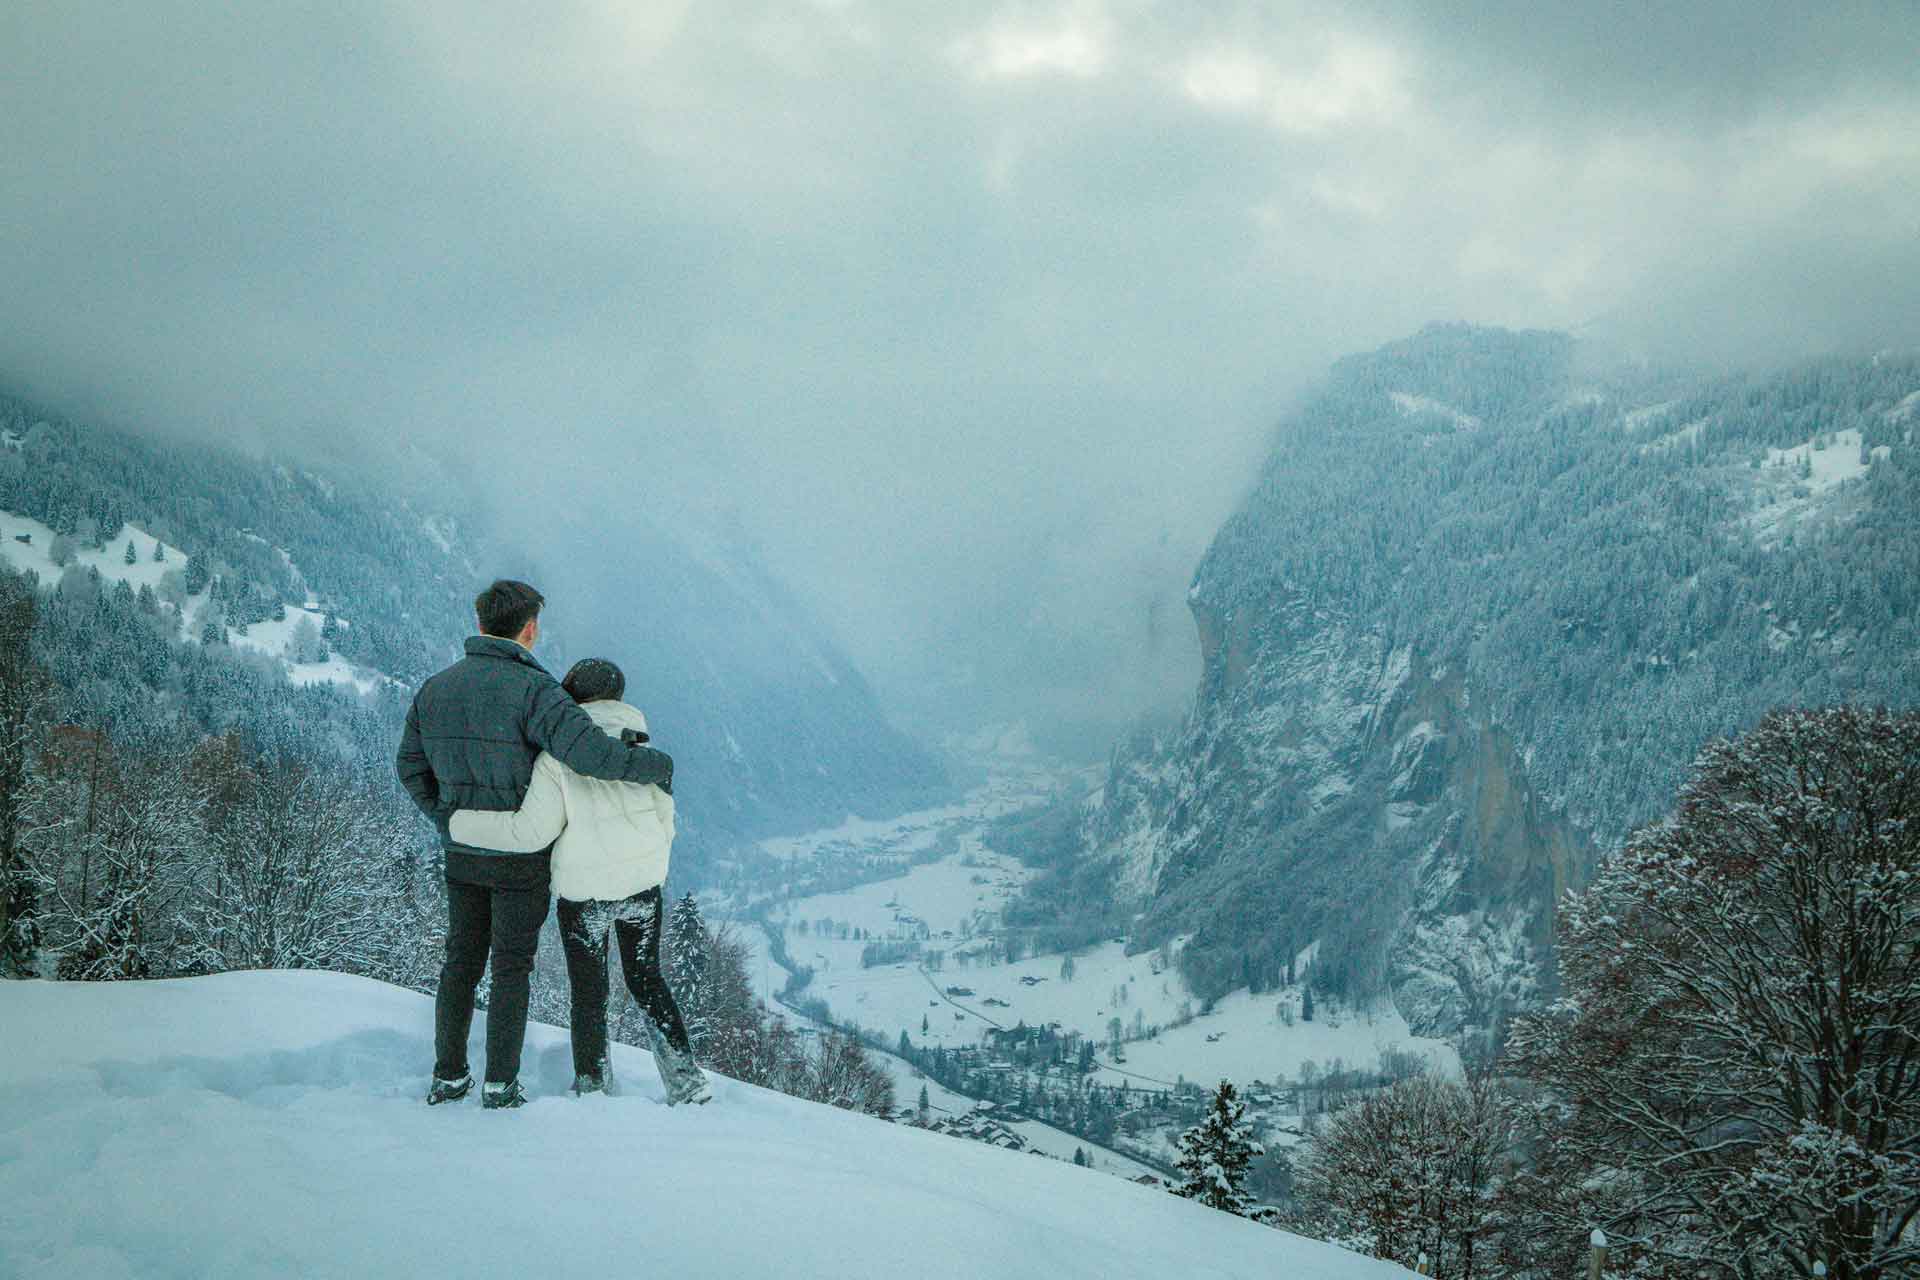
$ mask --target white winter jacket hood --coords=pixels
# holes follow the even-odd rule
[[[556,895],[573,901],[623,899],[665,883],[675,830],[673,797],[655,785],[597,780],[577,774],[544,751],[536,760],[530,784],[518,811],[457,810],[451,817],[451,835],[458,844],[507,852],[536,852],[552,845],[551,884]],[[646,732],[646,720],[639,710],[623,702],[604,700],[582,705],[591,719],[605,732],[617,738],[626,728]]]

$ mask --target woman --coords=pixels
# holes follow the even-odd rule
[[[610,1084],[606,1024],[608,935],[617,938],[626,984],[648,1019],[654,1055],[670,1105],[709,1102],[711,1090],[694,1060],[683,1019],[661,973],[659,952],[663,915],[663,890],[674,832],[674,799],[658,785],[600,781],[577,774],[544,751],[538,758],[521,807],[515,811],[456,810],[451,819],[451,834],[458,843],[510,852],[533,852],[552,846],[552,880],[571,987],[571,1025],[576,1094],[605,1091]],[[622,701],[626,682],[618,666],[604,659],[586,659],[572,666],[561,685],[601,729],[614,737],[630,734],[646,742],[646,720],[640,711]]]

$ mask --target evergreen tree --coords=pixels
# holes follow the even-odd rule
[[[130,537],[126,547],[123,559],[123,563],[128,566],[136,565],[138,559],[134,540]]]
[[[154,563],[164,563],[166,559],[164,544],[156,537],[152,559]]]
[[[189,595],[197,595],[208,587],[211,575],[204,556],[192,556],[187,562],[184,572],[184,588]]]
[[[1212,1099],[1210,1109],[1201,1123],[1187,1130],[1175,1141],[1179,1156],[1176,1167],[1185,1180],[1173,1190],[1175,1194],[1200,1201],[1212,1207],[1244,1217],[1262,1217],[1244,1188],[1248,1165],[1254,1156],[1263,1154],[1264,1146],[1254,1141],[1245,1118],[1245,1107],[1229,1081],[1222,1080]]]
[[[1310,985],[1302,989],[1302,1008],[1301,1017],[1303,1022],[1313,1022],[1314,1004],[1312,989]]]
[[[710,1029],[711,1015],[705,981],[709,964],[711,936],[701,916],[696,898],[690,891],[677,901],[668,915],[665,932],[666,954],[664,973],[668,987],[674,994],[697,1050],[705,1046]]]
[[[927,1087],[923,1084],[920,1089],[917,1101],[917,1111],[919,1119],[923,1123],[927,1120],[930,1109],[930,1100]]]

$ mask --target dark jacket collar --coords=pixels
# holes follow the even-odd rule
[[[468,637],[465,642],[465,653],[470,656],[492,657],[518,662],[545,673],[546,669],[530,652],[511,639],[480,634]]]

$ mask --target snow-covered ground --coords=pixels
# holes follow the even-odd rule
[[[321,973],[250,972],[161,982],[100,984],[0,983],[0,1277],[315,1276],[654,1274],[684,1277],[1004,1276],[1062,1278],[1289,1277],[1293,1280],[1391,1280],[1408,1272],[1053,1160],[990,1149],[720,1080],[712,1106],[690,1110],[665,1108],[646,1053],[614,1045],[623,1096],[575,1101],[563,1092],[570,1075],[564,1032],[532,1026],[523,1078],[534,1097],[520,1112],[486,1113],[473,1101],[429,1110],[419,1099],[432,1060],[430,999],[365,979]],[[478,1062],[484,1017],[472,1037]]]
[[[987,780],[951,804],[912,812],[888,819],[865,819],[850,814],[840,825],[794,836],[763,839],[758,847],[766,856],[782,862],[807,859],[837,850],[908,855],[932,848],[945,828],[972,825],[1034,805],[1047,797],[1060,775],[1041,765],[1018,759],[993,769]]]
[[[229,630],[230,646],[284,660],[289,681],[297,685],[327,683],[352,686],[364,693],[371,692],[383,683],[398,683],[383,674],[347,663],[338,653],[330,652],[324,662],[296,662],[291,655],[293,633],[302,621],[311,621],[317,632],[324,622],[326,613],[318,609],[289,606],[284,619],[250,623],[244,634],[236,630]]]
[[[1758,471],[1747,473],[1756,491],[1757,506],[1745,519],[1761,546],[1776,546],[1797,528],[1825,515],[1833,508],[1843,486],[1867,474],[1872,459],[1887,456],[1889,449],[1883,445],[1863,454],[1863,435],[1858,429],[1844,429],[1786,449],[1768,449]]]
[[[108,583],[127,581],[136,591],[143,585],[157,590],[161,579],[168,571],[181,569],[187,561],[186,553],[170,545],[165,546],[166,561],[157,563],[152,559],[156,539],[139,528],[129,525],[103,549],[86,548],[75,541],[71,563],[83,570],[96,568]],[[45,587],[59,581],[66,567],[54,564],[49,551],[56,536],[48,526],[27,517],[0,510],[0,559],[18,572],[34,572]],[[136,561],[130,566],[123,561],[129,537],[135,544]],[[23,534],[31,539],[25,544],[17,540]]]
[[[1389,398],[1402,415],[1408,417],[1430,416],[1440,418],[1452,423],[1458,431],[1476,431],[1484,424],[1480,418],[1439,400],[1411,393],[1396,391],[1389,393]]]

